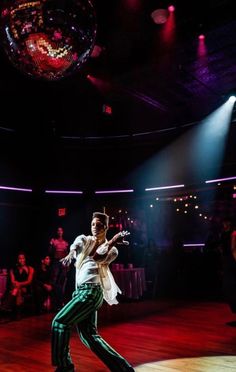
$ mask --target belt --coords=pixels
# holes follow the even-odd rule
[[[79,289],[84,289],[93,288],[97,288],[101,287],[101,284],[99,283],[84,283],[80,285],[76,288]]]

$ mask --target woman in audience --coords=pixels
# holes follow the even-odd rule
[[[52,267],[53,283],[58,286],[62,287],[62,293],[64,294],[68,269],[67,267],[63,266],[60,260],[68,254],[69,244],[64,238],[64,231],[62,227],[58,227],[57,230],[57,235],[56,237],[51,239],[50,242],[49,249],[48,253],[52,259]]]
[[[20,252],[17,257],[17,262],[15,266],[11,269],[9,275],[9,289],[6,293],[1,309],[7,312],[12,312],[12,315],[17,316],[20,314],[20,311],[28,298],[31,298],[32,294],[32,286],[34,274],[34,268],[28,265],[27,266],[25,253]]]

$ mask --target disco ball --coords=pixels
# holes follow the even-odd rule
[[[160,9],[162,8],[154,10],[151,14],[151,18],[153,19],[154,23],[159,24],[163,24],[167,21],[168,17],[169,14],[167,9]]]
[[[29,76],[47,80],[58,80],[74,73],[87,61],[93,49],[95,42],[97,27],[95,10],[92,4],[89,0],[12,0],[4,2],[1,8],[1,38],[6,54],[14,66]]]

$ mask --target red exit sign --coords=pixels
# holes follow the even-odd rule
[[[58,216],[61,217],[66,215],[66,208],[59,208],[58,211]]]

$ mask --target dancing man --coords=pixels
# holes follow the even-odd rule
[[[109,221],[109,215],[99,212],[94,212],[92,216],[91,229],[92,235],[79,235],[74,241],[70,247],[70,253],[60,261],[65,265],[69,265],[74,257],[76,260],[76,288],[71,300],[60,310],[53,320],[52,325],[52,364],[57,367],[55,372],[75,371],[69,351],[69,343],[71,330],[72,326],[76,326],[82,342],[95,353],[112,372],[134,372],[133,367],[100,336],[97,331],[97,310],[101,307],[104,298],[110,305],[117,304],[117,294],[122,292],[116,284],[108,265],[117,257],[118,251],[114,244],[130,244],[123,239],[130,234],[125,230],[114,235],[112,239],[108,241],[106,237]]]

